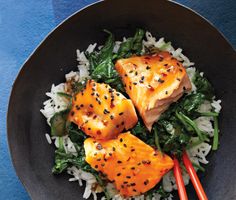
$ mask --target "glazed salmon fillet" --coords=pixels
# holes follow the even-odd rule
[[[180,62],[173,57],[167,52],[162,52],[153,55],[137,56],[125,59],[121,59],[116,62],[115,67],[121,77],[125,87],[127,93],[132,100],[139,112],[147,128],[151,131],[153,123],[158,120],[161,114],[168,108],[170,104],[178,100],[182,96],[185,91],[191,91],[191,83],[185,69]]]
[[[135,136],[129,132],[125,132],[127,133],[120,134],[117,139],[109,140],[106,141],[102,140],[98,140],[91,138],[86,139],[84,143],[84,147],[86,156],[86,161],[97,171],[101,172],[106,175],[108,179],[114,183],[117,189],[122,196],[127,197],[136,196],[146,192],[152,188],[161,180],[162,176],[170,170],[173,166],[173,161],[168,155],[162,154],[155,150],[150,146],[146,144]]]
[[[124,130],[127,130],[131,128],[136,124],[138,120],[134,106],[131,100],[126,98],[120,93],[110,87],[109,85],[101,83],[97,83],[93,80],[89,80],[83,90],[73,97],[72,104],[72,108],[69,114],[69,121],[73,122],[78,125],[79,128],[88,135],[97,139],[109,139],[114,138],[120,133]]]

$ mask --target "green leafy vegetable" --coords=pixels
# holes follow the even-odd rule
[[[176,112],[176,115],[179,120],[187,127],[189,128],[190,125],[193,129],[194,129],[198,136],[201,141],[209,141],[209,140],[206,135],[203,134],[202,131],[200,131],[195,122],[188,117],[182,113],[180,112],[181,113]]]
[[[126,42],[121,43],[120,47],[117,54],[116,55],[113,51],[115,42],[114,41],[114,37],[111,32],[110,32],[106,30],[104,31],[109,35],[107,40],[104,45],[101,49],[100,51],[95,51],[89,54],[87,52],[86,55],[90,64],[90,71],[92,79],[93,79],[98,82],[104,82],[111,85],[111,87],[115,88],[119,91],[125,92],[124,91],[124,90],[122,82],[117,72],[114,67],[114,64],[118,58],[132,56],[130,55],[135,54],[139,55],[141,53],[142,47],[142,40],[144,35],[144,31],[140,29],[138,29],[135,34],[134,37],[128,38]]]
[[[50,119],[51,127],[51,135],[56,136],[62,136],[67,134],[66,129],[66,123],[68,114],[70,110],[68,109],[66,110],[64,110],[54,114],[54,116]]]
[[[77,144],[81,146],[81,144],[82,146],[84,141],[87,137],[87,135],[77,127],[79,126],[75,124],[71,122],[71,124],[70,122],[67,126],[67,132],[72,142]]]
[[[218,122],[218,118],[216,117],[214,117],[214,134],[213,141],[212,150],[217,150],[218,149],[219,137],[219,133]]]
[[[116,59],[125,58],[127,58],[134,54],[136,55],[140,55],[142,50],[142,41],[145,33],[144,30],[140,29],[137,29],[135,34],[134,37],[127,38],[127,40],[122,43],[121,44],[116,56]]]
[[[159,184],[158,183],[155,187],[145,193],[145,195],[148,199],[152,200],[152,196],[153,197],[155,193],[158,193],[162,198],[160,199],[165,199],[169,197],[170,193],[165,191],[163,188],[163,186]]]
[[[203,172],[205,172],[205,169],[199,164],[195,164],[197,163],[192,162],[192,165],[199,170]]]
[[[57,96],[58,95],[62,97],[66,97],[64,98],[71,99],[72,97],[72,95],[62,92],[57,92]]]
[[[98,82],[104,82],[109,84],[113,87],[120,91],[124,91],[122,82],[121,81],[118,74],[114,68],[113,58],[114,40],[114,36],[109,31],[105,30],[105,32],[109,35],[107,40],[104,45],[99,52],[95,51],[89,54],[87,52],[86,55],[90,64],[90,72],[92,79],[93,79]]]
[[[103,188],[105,195],[108,200],[111,198],[105,186],[106,184],[103,179],[99,176],[99,173],[92,168],[91,167],[85,160],[85,151],[83,147],[84,146],[78,146],[78,145],[74,143],[74,144],[77,148],[77,151],[78,155],[74,155],[70,153],[66,153],[63,144],[63,139],[61,138],[59,138],[59,147],[55,152],[55,164],[52,170],[53,173],[55,174],[59,174],[65,171],[68,167],[75,166],[78,168],[90,173],[94,175],[97,180],[98,184]]]
[[[205,95],[207,100],[212,100],[212,98],[214,95],[214,90],[211,84],[210,83],[205,77],[201,76],[199,72],[197,71],[195,74],[194,81],[193,81],[195,85],[197,88],[197,93],[200,93]]]
[[[162,152],[161,147],[159,141],[158,132],[157,127],[154,127],[154,131],[155,141],[156,146],[160,152]]]

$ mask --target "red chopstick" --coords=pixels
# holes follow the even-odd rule
[[[173,160],[174,162],[174,175],[175,177],[178,190],[178,192],[180,200],[188,200],[188,199],[184,183],[181,172],[181,170],[178,159],[175,156]]]
[[[192,183],[194,187],[196,192],[199,199],[200,200],[208,200],[208,199],[204,190],[197,175],[195,170],[185,150],[183,153],[182,159],[186,169],[190,177]]]

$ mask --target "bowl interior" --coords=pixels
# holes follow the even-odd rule
[[[218,31],[205,20],[190,10],[172,2],[157,0],[142,1],[130,0],[111,0],[95,4],[75,14],[55,29],[37,49],[24,65],[14,84],[10,100],[8,114],[8,139],[13,162],[18,175],[33,199],[82,199],[83,191],[77,183],[68,183],[68,175],[55,176],[50,173],[54,160],[54,147],[47,143],[45,136],[50,131],[45,119],[39,111],[42,106],[42,102],[46,100],[45,92],[50,90],[52,83],[57,84],[64,81],[64,75],[70,71],[76,69],[76,49],[85,50],[89,44],[97,42],[104,42],[106,35],[102,30],[107,29],[114,33],[117,39],[127,36],[132,35],[137,27],[151,31],[156,37],[164,37],[168,41],[172,41],[173,46],[183,48],[186,55],[195,62],[198,69],[204,72],[206,76],[212,83],[216,91],[217,97],[221,99],[223,108],[220,118],[220,128],[222,135],[220,139],[220,148],[217,152],[210,155],[210,162],[207,166],[205,174],[200,174],[203,185],[209,198],[214,200],[227,199],[233,199],[236,195],[235,187],[236,183],[236,174],[233,169],[236,165],[235,150],[236,136],[233,134],[236,130],[235,120],[236,116],[236,107],[234,103],[236,99],[236,83],[235,79],[236,69],[234,65],[236,61],[235,51]],[[192,187],[188,186],[189,199],[197,199]]]

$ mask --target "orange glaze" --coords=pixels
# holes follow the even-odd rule
[[[138,56],[133,57],[126,59],[121,59],[117,61],[115,65],[116,69],[122,78],[127,93],[130,97],[137,108],[145,124],[150,131],[153,123],[159,118],[160,114],[164,112],[172,102],[177,101],[182,95],[184,91],[191,90],[191,83],[188,77],[185,69],[180,62],[175,59],[167,52],[161,52],[161,53],[152,55]]]
[[[136,196],[146,192],[152,188],[161,180],[162,176],[170,170],[173,166],[173,162],[171,158],[167,155],[161,154],[145,143],[133,135],[129,132],[118,135],[120,136],[116,139],[104,141],[98,140],[91,138],[86,139],[84,143],[85,152],[86,156],[86,160],[95,170],[107,175],[107,177],[110,181],[114,181],[114,183],[119,193],[125,197]]]
[[[127,99],[120,93],[110,87],[109,85],[97,83],[90,79],[87,83],[86,88],[73,97],[72,108],[69,115],[69,120],[75,123],[82,130],[88,135],[97,139],[109,139],[114,138],[120,133],[124,130],[127,130],[131,128],[136,124],[138,120],[135,109],[131,100]]]

